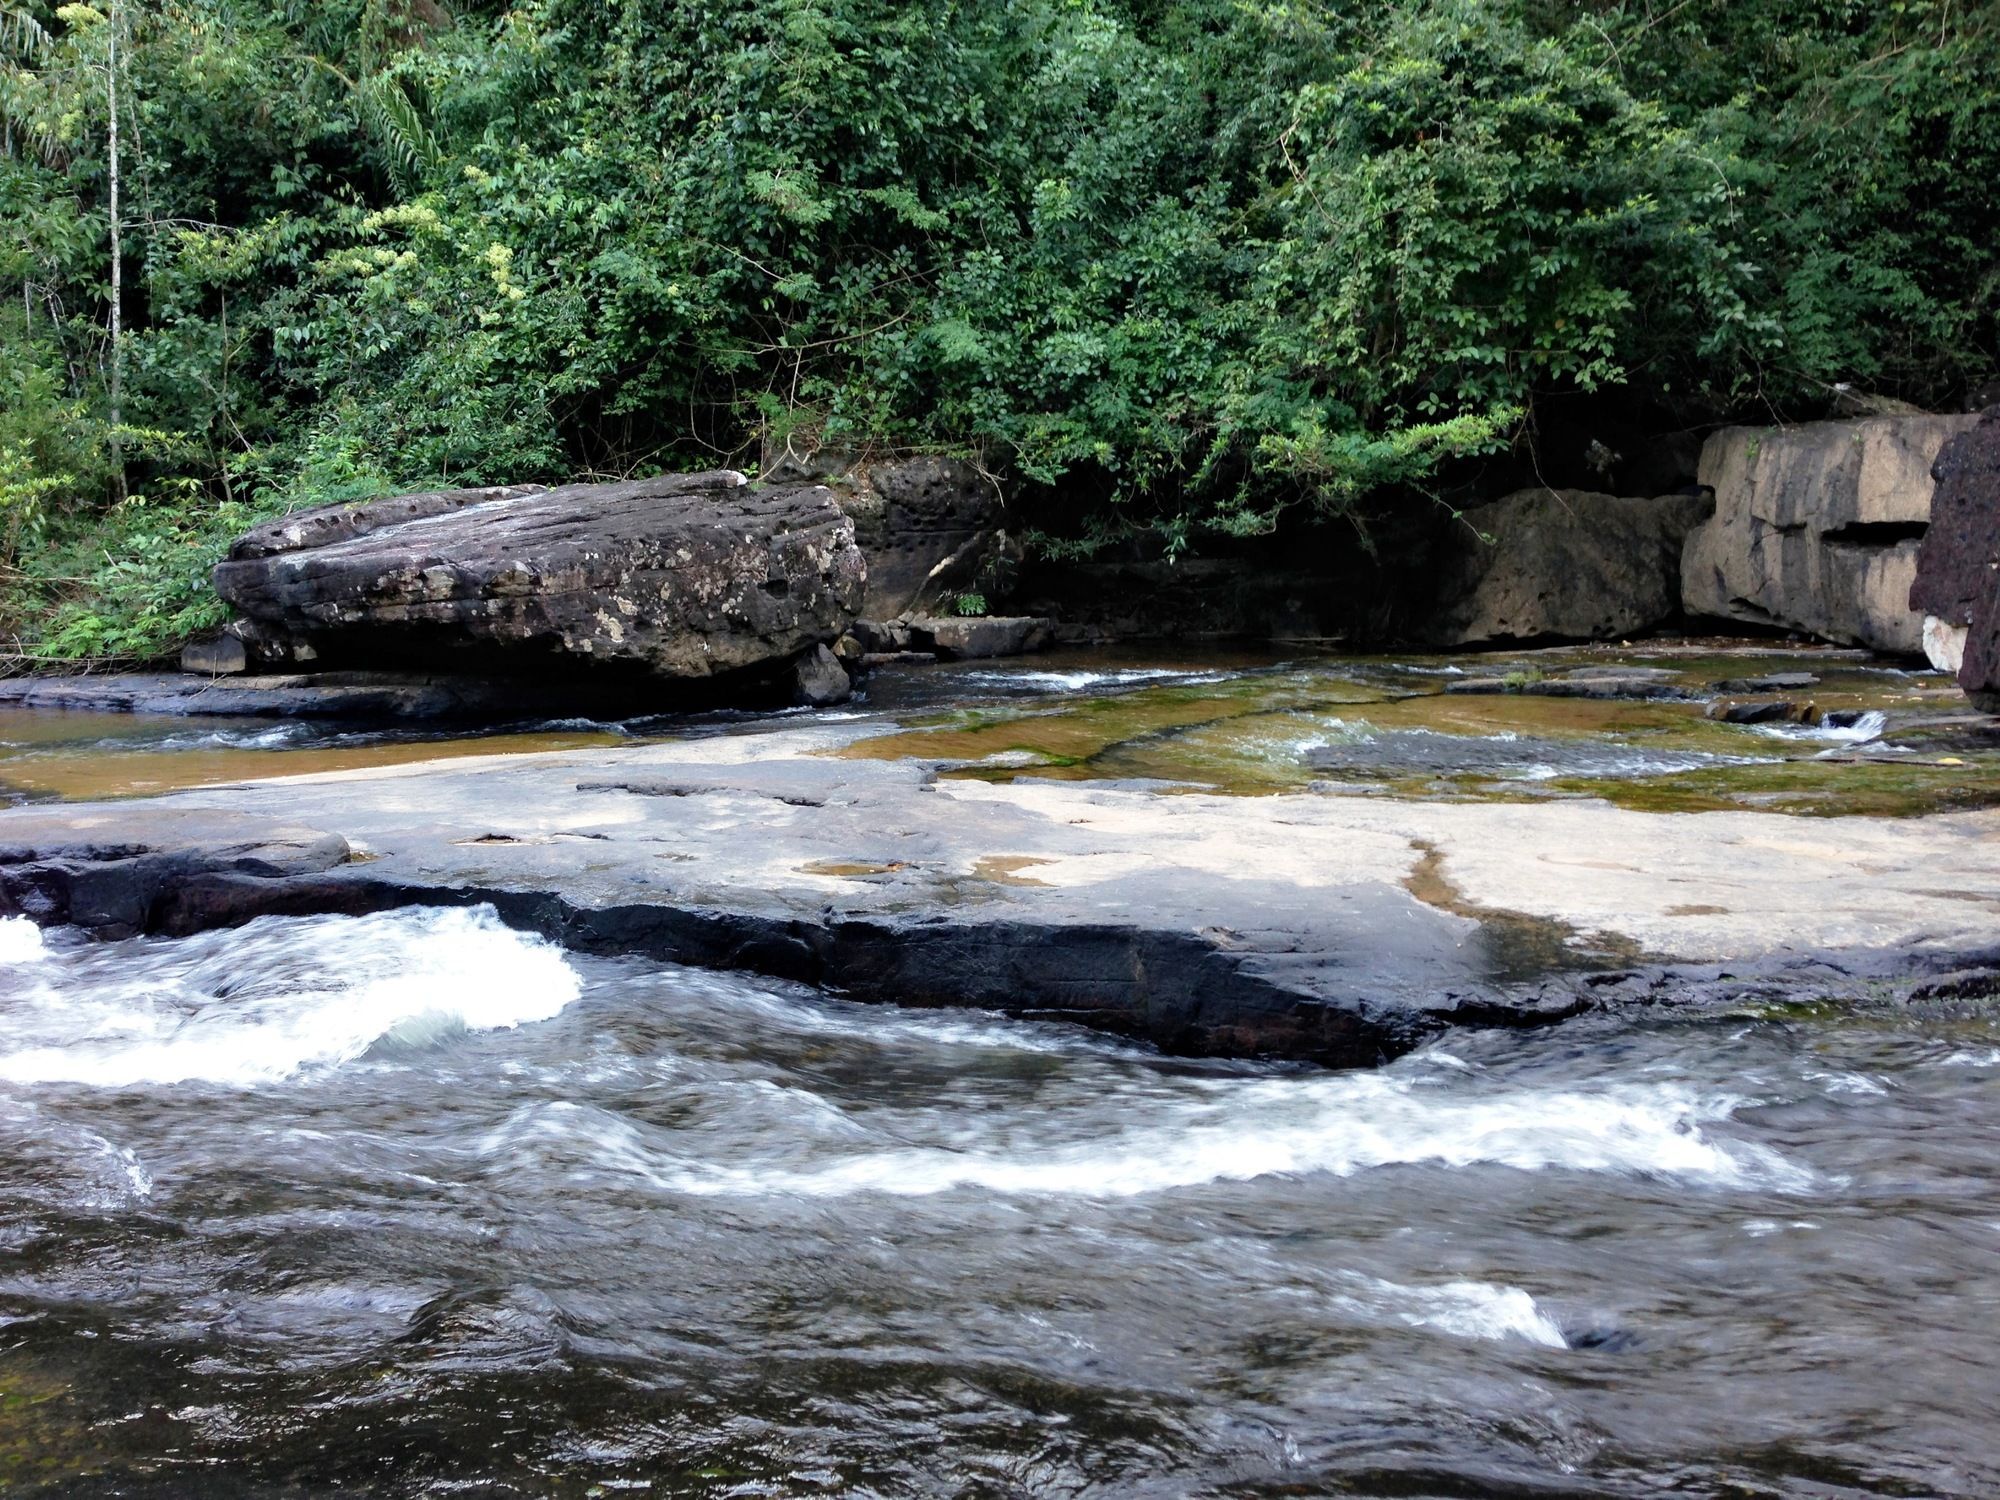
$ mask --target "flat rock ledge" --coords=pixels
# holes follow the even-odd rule
[[[626,953],[805,982],[854,998],[923,1007],[967,1006],[1138,1037],[1174,1054],[1281,1057],[1341,1067],[1380,1064],[1455,1026],[1535,1026],[1609,1008],[1712,1002],[1763,1003],[1949,984],[1999,987],[2000,813],[1885,820],[1627,813],[1604,805],[1422,804],[1303,795],[1256,798],[1167,795],[1133,785],[947,782],[918,764],[834,758],[825,738],[790,732],[736,740],[412,766],[187,792],[149,801],[0,810],[0,911],[105,937],[189,933],[275,914],[357,913],[415,904],[492,904],[507,921],[583,951]]]

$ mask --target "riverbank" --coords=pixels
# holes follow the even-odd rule
[[[448,759],[406,742],[416,761],[193,789],[133,802],[27,806],[0,813],[0,888],[11,908],[103,933],[191,932],[271,913],[374,911],[419,904],[491,904],[510,921],[579,948],[749,971],[897,1004],[968,1006],[1119,1031],[1183,1053],[1292,1056],[1351,1066],[1401,1054],[1449,1024],[1532,1024],[1609,1006],[1756,992],[1816,1001],[1886,982],[1912,987],[1996,959],[1991,914],[2000,904],[2000,809],[2000,748],[1984,718],[1941,710],[1947,688],[1847,652],[1805,658],[1692,645],[1677,655],[1539,654],[1530,668],[1481,680],[1456,661],[1335,658],[1259,667],[1064,663],[911,671],[881,679],[882,705],[838,715],[654,726],[652,743],[565,745],[450,742]],[[1710,716],[1721,684],[1779,683],[1793,718],[1740,724]],[[292,751],[243,748],[236,764],[281,768]],[[1806,678],[1829,706],[1799,723]],[[1843,803],[1907,814],[1843,817]]]

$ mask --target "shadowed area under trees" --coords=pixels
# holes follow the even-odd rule
[[[1941,408],[1995,375],[2000,299],[2000,9],[1953,0],[1662,0],[1630,5],[1481,0],[1322,3],[878,0],[99,0],[93,5],[0,0],[0,625],[16,658],[151,658],[221,617],[206,576],[226,537],[278,510],[398,489],[754,466],[766,444],[966,452],[1009,480],[1044,552],[1079,551],[1133,529],[1159,533],[1171,553],[1304,517],[1356,517],[1450,492],[1482,463],[1535,464],[1550,405],[1592,401],[1659,429],[1823,413],[1836,385]]]

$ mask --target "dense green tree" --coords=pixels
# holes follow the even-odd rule
[[[1620,401],[1692,421],[1821,411],[1837,383],[1937,405],[1994,373],[2000,299],[2000,23],[1994,7],[1933,0],[1869,7],[1843,0],[1006,0],[118,0],[0,0],[0,621],[37,655],[148,655],[214,618],[204,574],[224,536],[260,512],[399,486],[756,463],[766,444],[966,451],[1042,495],[1050,546],[1152,527],[1176,549],[1273,526],[1288,509],[1322,515],[1416,501],[1467,455],[1534,449],[1552,399]],[[121,295],[112,297],[111,95],[119,95]]]

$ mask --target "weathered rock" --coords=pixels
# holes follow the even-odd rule
[[[825,480],[855,525],[857,541],[868,566],[861,613],[883,621],[908,611],[940,607],[948,596],[975,591],[997,599],[1010,587],[1022,549],[1006,535],[1004,506],[996,483],[967,462],[932,456],[885,460],[821,449],[809,455],[768,454],[764,474],[776,480]]]
[[[352,857],[348,841],[334,834],[272,818],[214,819],[192,812],[153,812],[138,816],[82,811],[15,822],[0,833],[0,910],[26,915],[45,923],[72,923],[102,937],[121,937],[158,929],[165,908],[188,901],[198,888],[277,884],[336,872]]]
[[[1729,723],[1746,725],[1779,722],[1813,722],[1817,717],[1817,709],[1810,703],[1802,704],[1786,699],[1759,699],[1736,701],[1724,699],[1711,704],[1706,714],[1709,718]]]
[[[950,659],[980,659],[1024,654],[1048,647],[1053,637],[1052,623],[1043,617],[917,617],[908,621],[912,641]]]
[[[298,671],[316,664],[319,654],[317,648],[309,641],[274,626],[249,618],[238,618],[230,623],[224,633],[243,643],[249,664],[258,671],[283,673]]]
[[[329,660],[366,663],[504,658],[517,667],[563,661],[632,666],[669,679],[700,679],[778,665],[841,635],[861,601],[865,567],[851,523],[824,485],[746,486],[738,474],[720,472],[609,484],[426,493],[305,513],[259,528],[239,539],[214,573],[218,593],[262,627],[312,645]]]
[[[1526,673],[1495,677],[1453,679],[1444,690],[1449,694],[1481,695],[1504,694],[1611,701],[1620,700],[1683,700],[1692,696],[1668,671],[1658,669],[1614,668],[1581,668],[1555,676],[1543,676]]]
[[[246,672],[249,665],[249,656],[243,641],[235,636],[225,634],[209,640],[192,642],[183,648],[180,657],[180,668],[185,673],[211,676],[234,675]]]
[[[1821,679],[1814,673],[1801,671],[1773,673],[1759,676],[1726,679],[1713,683],[1714,691],[1725,694],[1745,694],[1783,692],[1809,688],[1819,685]]]
[[[830,648],[822,644],[800,657],[795,666],[795,702],[810,706],[827,706],[845,701],[851,694],[851,680],[841,661]]]
[[[1617,639],[1658,626],[1679,614],[1679,561],[1684,538],[1707,514],[1708,501],[1688,495],[1639,500],[1572,490],[1525,490],[1470,511],[1441,560],[1432,618],[1420,629],[1424,638],[1440,646],[1505,641]]]
[[[1935,647],[1931,659],[1942,667],[1953,661],[1957,680],[1980,708],[2000,712],[2000,407],[1994,407],[1943,446],[1932,469],[1935,480],[1931,527],[1918,551],[1915,576],[1909,594],[1909,607],[1938,622],[1934,629],[1926,620],[1926,645]]]
[[[1944,443],[1972,422],[1964,416],[1879,416],[1774,429],[1729,428],[1712,435],[1702,453],[1701,479],[1716,495],[1715,515],[1689,536],[1682,557],[1682,595],[1688,614],[1801,631],[1826,639],[1913,654],[1921,649],[1922,614],[1908,604],[1919,543],[1931,514],[1930,464]]]
[[[850,997],[919,1005],[965,1004],[1143,1036],[1174,1052],[1284,1055],[1359,1066],[1397,1055],[1448,1025],[1541,1024],[1587,1007],[1728,998],[1726,981],[1915,976],[1992,966],[2000,870],[2000,811],[1910,819],[1795,819],[1765,812],[1640,813],[1585,799],[1519,804],[1296,795],[1250,798],[1109,784],[943,780],[919,764],[829,757],[827,729],[799,726],[744,740],[723,760],[706,739],[396,768],[359,783],[345,775],[293,778],[113,803],[0,809],[0,911],[106,934],[191,931],[273,914],[492,901],[506,919],[580,948],[749,970],[826,986]],[[1938,896],[1939,862],[1948,860],[1953,900]]]
[[[852,633],[862,647],[865,654],[877,654],[907,651],[911,649],[912,637],[908,624],[901,621],[883,621],[871,619],[860,619],[853,624]]]

